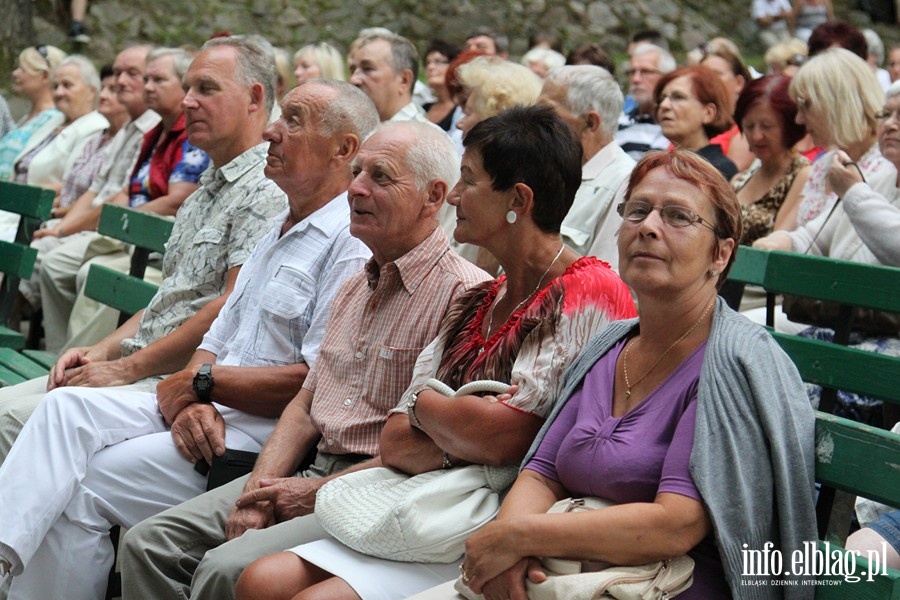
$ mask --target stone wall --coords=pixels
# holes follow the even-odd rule
[[[623,54],[630,33],[649,26],[663,31],[677,54],[719,34],[733,38],[749,55],[761,55],[749,13],[750,0],[731,1],[709,0],[464,0],[206,0],[90,0],[88,25],[94,40],[84,51],[99,63],[113,59],[117,48],[134,41],[148,41],[163,45],[200,44],[214,32],[225,30],[235,33],[261,33],[276,45],[294,50],[307,43],[324,39],[345,48],[363,26],[385,26],[414,40],[422,49],[432,37],[460,41],[478,25],[486,25],[508,34],[514,56],[525,52],[529,35],[539,31],[555,32],[569,48],[583,41],[597,41],[614,53]],[[64,23],[66,17],[65,0],[36,0],[35,28],[40,42],[67,46]],[[834,0],[837,14],[862,26],[872,26],[865,13],[849,9],[845,2],[861,0]],[[887,45],[900,38],[896,25],[875,24]],[[0,81],[0,88],[8,88],[8,81]]]

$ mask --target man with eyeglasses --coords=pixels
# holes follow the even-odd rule
[[[661,76],[676,69],[676,62],[669,52],[658,46],[651,44],[641,44],[634,49],[626,71],[629,79],[628,93],[634,101],[634,106],[630,111],[623,113],[619,121],[619,128],[615,136],[616,141],[622,149],[634,159],[638,160],[651,150],[668,148],[669,142],[662,133],[660,126],[654,120],[654,89]]]

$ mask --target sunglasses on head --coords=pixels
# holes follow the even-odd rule
[[[34,48],[44,60],[47,66],[48,71],[52,71],[52,67],[47,47],[47,46],[42,44],[34,46]]]

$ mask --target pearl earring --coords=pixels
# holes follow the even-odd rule
[[[506,221],[510,224],[514,224],[517,220],[518,216],[516,212],[513,210],[509,210],[506,214]]]
[[[714,269],[710,271],[711,278],[712,277],[716,277],[719,275],[719,271]]]

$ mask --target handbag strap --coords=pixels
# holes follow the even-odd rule
[[[510,386],[509,384],[492,380],[479,380],[467,383],[455,390],[437,379],[431,378],[425,384],[433,390],[444,395],[452,397],[456,397],[484,392],[488,392],[497,394],[506,392]]]

